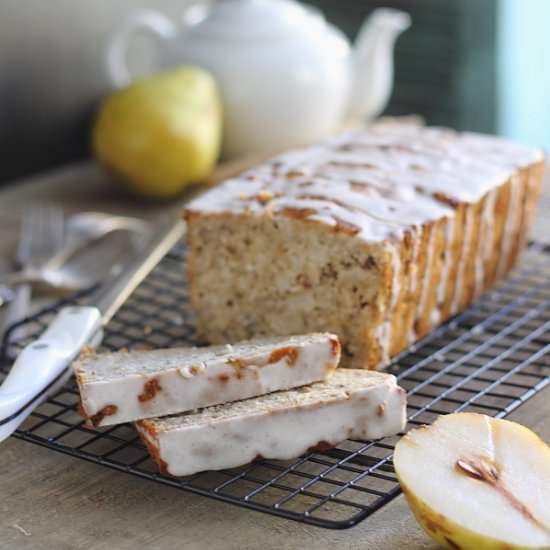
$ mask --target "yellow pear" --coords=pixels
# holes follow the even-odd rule
[[[200,182],[208,176],[215,164],[220,150],[222,123],[221,104],[217,87],[213,78],[204,70],[190,66],[183,66],[158,75],[136,81],[129,86],[115,92],[103,102],[96,117],[92,138],[94,152],[98,160],[110,171],[114,172],[130,189],[143,196],[153,198],[170,198],[179,194],[190,184]]]
[[[478,550],[546,549],[550,548],[550,448],[530,430],[516,423],[473,413],[456,413],[439,417],[432,425],[413,429],[398,442],[394,455],[395,470],[406,498],[418,522],[432,538],[449,549]]]

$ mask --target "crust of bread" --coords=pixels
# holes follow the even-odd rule
[[[303,151],[293,152],[253,169],[213,190],[186,208],[188,253],[187,272],[192,306],[197,315],[199,336],[215,344],[265,334],[329,330],[339,335],[343,346],[342,366],[373,369],[385,366],[392,357],[465,308],[514,268],[527,239],[539,196],[544,163],[542,153],[497,138],[439,130],[404,130],[402,137],[378,129],[342,137]],[[392,162],[402,154],[409,164],[399,167],[410,197],[402,197],[399,177],[392,177]],[[438,180],[439,163],[451,162],[453,169],[441,169],[441,184]],[[407,204],[423,203],[416,218]],[[359,258],[365,268],[362,277],[355,268]],[[335,173],[342,190],[330,179]],[[389,184],[379,176],[387,172]],[[412,212],[414,221],[404,221]]]

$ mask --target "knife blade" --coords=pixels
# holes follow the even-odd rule
[[[178,241],[183,233],[183,223],[179,220],[170,220],[161,226],[152,236],[144,252],[138,255],[120,272],[110,274],[90,295],[86,301],[87,305],[70,306],[61,309],[50,325],[38,339],[28,345],[21,351],[0,388],[0,442],[13,433],[35,408],[64,385],[72,372],[70,365],[85,345],[96,347],[102,340],[104,327],[139,284]]]

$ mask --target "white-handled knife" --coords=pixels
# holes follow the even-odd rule
[[[0,387],[0,442],[10,436],[30,413],[50,395],[60,389],[72,373],[70,366],[85,345],[97,346],[102,338],[102,327],[109,321],[135,288],[159,262],[181,237],[183,226],[179,220],[172,220],[157,231],[152,237],[146,251],[135,258],[121,273],[108,276],[87,300],[90,305],[64,307],[51,324],[38,339],[25,347],[18,356],[8,375]]]

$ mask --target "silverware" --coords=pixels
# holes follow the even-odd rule
[[[0,308],[14,300],[14,293],[12,289],[6,285],[0,285]]]
[[[145,222],[134,217],[118,216],[96,212],[83,212],[70,217],[67,222],[66,239],[65,246],[38,268],[25,268],[13,273],[0,275],[0,284],[10,285],[23,283],[44,285],[55,289],[76,291],[87,288],[98,281],[93,275],[94,269],[87,269],[85,265],[70,265],[72,260],[82,251],[115,232],[122,231],[131,233],[141,240],[145,240],[145,236],[149,233],[149,225]],[[89,260],[88,264],[93,268],[96,261]],[[95,269],[97,273],[105,274],[105,271]]]
[[[23,271],[28,271],[38,270],[62,248],[64,236],[64,218],[62,208],[50,205],[34,205],[24,209],[21,221],[20,234],[15,256],[16,266]],[[27,316],[29,311],[31,295],[31,286],[23,280],[13,290],[12,299],[6,311],[0,330],[0,340],[10,327]],[[24,335],[20,332],[16,335],[14,330],[12,337],[20,338]]]
[[[98,346],[102,338],[102,327],[108,322],[134,289],[181,237],[183,226],[179,220],[171,220],[160,227],[149,241],[147,249],[132,260],[121,273],[107,277],[100,286],[89,298],[87,306],[64,307],[39,339],[26,346],[19,355],[5,380],[0,387],[0,442],[8,437],[38,405],[63,385],[71,373],[70,365],[85,345]]]

